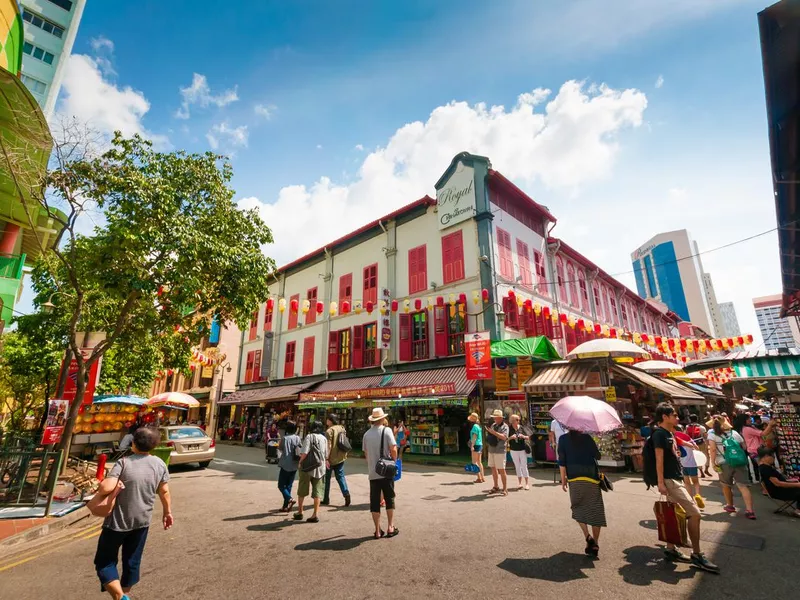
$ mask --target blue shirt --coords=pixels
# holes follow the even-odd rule
[[[565,467],[567,472],[567,479],[587,478],[593,481],[599,481],[599,473],[597,461],[600,457],[600,453],[594,440],[590,435],[582,433],[577,435],[570,433],[561,437],[558,444],[558,465]]]
[[[479,424],[475,423],[472,428],[470,434],[470,439],[475,438],[474,442],[474,446],[482,446],[482,428]]]
[[[279,449],[280,457],[278,461],[278,464],[280,468],[286,471],[293,472],[297,471],[299,463],[296,457],[295,450],[300,446],[301,442],[300,437],[295,434],[282,437],[279,442]]]

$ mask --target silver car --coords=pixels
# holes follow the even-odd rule
[[[206,468],[211,462],[215,455],[215,441],[207,435],[200,427],[189,425],[180,425],[176,426],[165,426],[159,428],[161,434],[162,444],[171,448],[169,465],[177,465],[191,463],[199,463],[200,468]]]

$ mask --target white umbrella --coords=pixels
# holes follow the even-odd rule
[[[676,375],[675,378],[684,380],[703,381],[707,378],[699,372],[693,372],[691,373],[685,373],[680,375]]]
[[[645,350],[630,342],[613,338],[591,340],[579,345],[570,352],[567,356],[568,359],[596,358],[609,357],[615,358],[619,357],[640,358],[650,359],[650,354]]]
[[[662,360],[648,360],[632,365],[636,368],[653,373],[669,373],[678,372],[683,373],[683,368],[676,363]]]

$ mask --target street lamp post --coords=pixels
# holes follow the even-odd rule
[[[219,365],[219,372],[217,380],[217,387],[213,396],[210,396],[211,404],[209,412],[210,416],[207,426],[207,430],[211,428],[211,436],[216,442],[217,434],[217,430],[219,407],[219,403],[222,399],[224,378],[224,371],[231,372],[232,368],[230,362],[228,362],[223,365]]]

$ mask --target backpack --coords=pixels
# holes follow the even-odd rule
[[[747,465],[748,459],[746,452],[732,434],[729,434],[723,438],[723,456],[727,464],[728,464],[732,467],[741,467]]]
[[[342,428],[337,438],[336,443],[338,449],[343,452],[347,453],[352,451],[352,446],[344,428]]]
[[[652,487],[657,487],[658,483],[658,479],[656,465],[655,450],[651,435],[646,441],[642,451],[643,463],[643,478],[648,490]]]

